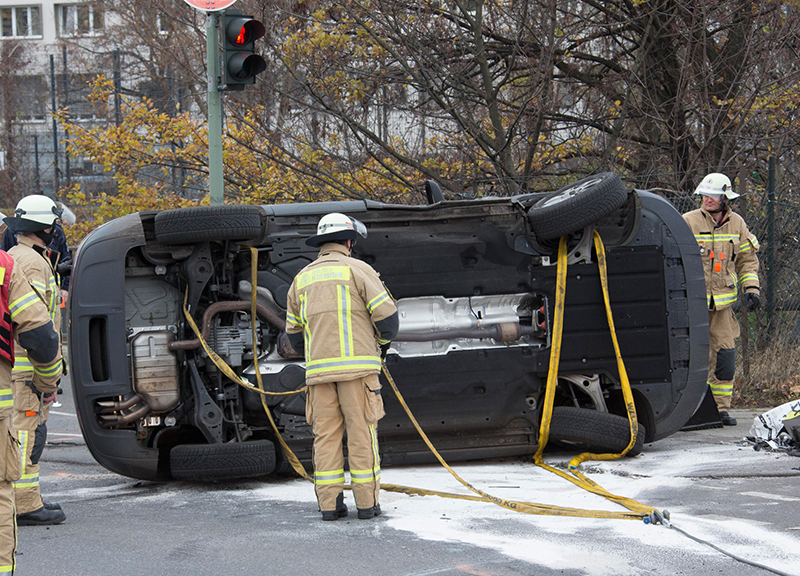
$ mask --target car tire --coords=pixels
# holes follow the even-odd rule
[[[276,463],[275,445],[268,439],[238,443],[212,444],[188,444],[175,446],[170,453],[170,465],[172,477],[177,480],[209,480],[228,479],[268,475],[274,471]]]
[[[553,411],[550,427],[549,439],[563,445],[575,446],[585,451],[608,453],[619,453],[628,445],[630,438],[630,428],[627,418],[613,414],[587,409],[565,406],[555,406]],[[635,456],[641,453],[644,443],[646,428],[639,423],[638,434],[634,445],[625,456]]]
[[[607,172],[584,178],[559,190],[553,194],[536,202],[528,211],[528,218],[532,231],[540,240],[552,240],[578,231],[602,219],[620,208],[627,200],[627,192],[618,174]]]
[[[262,217],[263,211],[259,206],[203,206],[199,207],[167,210],[158,213],[154,218],[156,240],[163,244],[182,244],[203,241],[250,240],[261,236],[263,229]]]

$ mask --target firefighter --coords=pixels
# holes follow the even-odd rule
[[[348,511],[343,499],[345,476],[342,446],[343,434],[346,428],[349,473],[359,519],[368,519],[381,514],[379,502],[380,468],[376,422],[384,415],[379,376],[382,360],[398,330],[399,322],[395,302],[375,270],[364,262],[350,256],[358,235],[366,238],[366,229],[361,222],[340,213],[332,213],[320,218],[316,235],[306,241],[309,246],[320,247],[319,257],[296,275],[288,294],[286,333],[294,349],[305,351],[307,393],[306,418],[312,426],[314,438],[312,454],[315,490],[323,520],[330,521],[346,516]]]
[[[26,350],[32,367],[31,383],[42,396],[42,403],[52,401],[61,376],[62,361],[59,338],[46,307],[29,283],[21,269],[7,253],[0,251],[0,468],[2,472],[0,479],[0,575],[13,574],[15,565],[16,531],[14,496],[12,483],[21,477],[21,458],[19,441],[11,423],[11,418],[14,407],[12,396],[12,370],[15,360],[15,342]]]
[[[47,434],[47,421],[51,402],[55,399],[55,393],[45,396],[32,385],[33,367],[24,349],[18,346],[12,375],[14,394],[13,424],[25,455],[21,477],[14,485],[18,525],[48,525],[63,522],[66,516],[58,503],[44,503],[40,492],[38,463],[46,442]],[[47,248],[52,241],[59,210],[53,200],[43,195],[30,195],[21,199],[17,205],[14,216],[5,219],[6,224],[17,236],[17,243],[7,253],[14,258],[16,265],[27,277],[31,287],[46,306],[58,336],[61,332],[60,292],[56,279],[55,268],[58,262],[58,253]]]
[[[740,332],[732,307],[737,300],[740,288],[744,294],[744,303],[750,311],[756,310],[761,305],[760,288],[758,273],[759,263],[757,255],[759,244],[756,238],[749,230],[742,217],[730,209],[727,201],[740,196],[733,191],[730,179],[721,173],[713,173],[706,176],[697,188],[694,195],[702,195],[702,207],[684,214],[684,219],[690,227],[698,244],[703,261],[709,316],[710,351],[708,381],[718,408],[722,425],[735,426],[738,422],[730,414],[735,368],[735,341]]]

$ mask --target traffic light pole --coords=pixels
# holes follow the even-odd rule
[[[219,58],[218,12],[208,12],[206,21],[207,45],[208,97],[209,192],[211,205],[224,205],[222,126],[222,112],[221,97],[219,89],[219,79],[220,75]]]

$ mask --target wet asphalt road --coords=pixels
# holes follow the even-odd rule
[[[511,518],[475,524],[486,535],[483,542],[420,538],[415,530],[396,529],[391,522],[393,515],[402,514],[402,506],[384,505],[384,516],[368,522],[353,519],[323,524],[313,503],[292,499],[264,501],[252,498],[253,492],[273,486],[282,489],[297,480],[270,479],[211,484],[141,482],[109,472],[95,462],[83,442],[67,382],[58,407],[51,410],[49,441],[41,463],[41,487],[46,499],[61,502],[68,517],[64,524],[51,527],[19,527],[17,574],[44,576],[95,574],[209,575],[216,574],[366,576],[476,575],[480,576],[563,575],[616,573],[615,568],[580,569],[521,559],[525,555],[492,543],[507,537],[512,542],[532,526]],[[783,535],[800,550],[800,459],[778,454],[755,454],[751,447],[737,442],[748,430],[754,413],[734,411],[741,421],[739,427],[680,433],[646,447],[644,455],[619,465],[614,474],[656,478],[678,465],[684,467],[678,475],[690,485],[658,484],[645,493],[650,502],[673,502],[683,513],[724,523],[741,522]],[[557,549],[560,543],[595,553],[606,548],[627,559],[626,574],[717,574],[746,576],[770,573],[735,561],[713,551],[687,545],[677,551],[622,538],[599,520],[595,529],[578,531],[545,529],[559,524],[538,524],[535,533]],[[720,447],[732,456],[687,463],[687,455],[701,449],[713,454]],[[758,543],[732,541],[725,543],[745,557],[758,550]],[[637,524],[636,530],[666,530]],[[434,522],[422,514],[418,522]],[[507,460],[489,464],[502,468]]]

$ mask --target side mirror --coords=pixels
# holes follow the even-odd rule
[[[425,191],[428,203],[433,204],[444,201],[444,196],[442,191],[440,187],[436,181],[429,179],[425,181]]]

